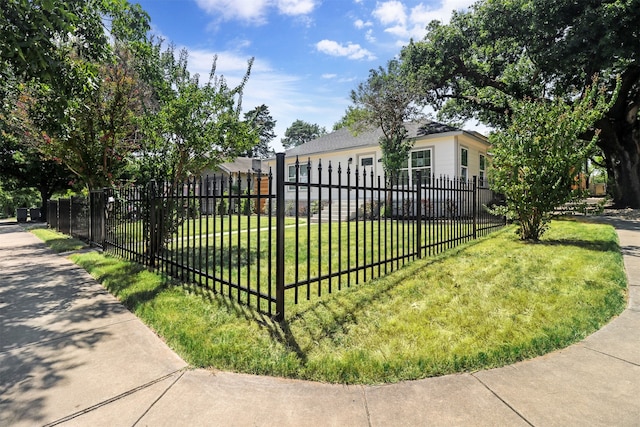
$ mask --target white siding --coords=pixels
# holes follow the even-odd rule
[[[376,184],[379,176],[382,183],[384,172],[381,161],[382,153],[378,144],[365,147],[317,154],[298,158],[301,168],[310,160],[311,164],[310,183],[318,183],[319,179],[318,165],[322,164],[322,184],[329,184],[328,168],[332,167],[331,183],[338,185],[338,168],[342,171],[341,185],[347,185],[347,168],[351,173],[351,185],[356,185],[355,173],[357,168],[360,175],[360,184],[362,184],[362,172],[366,172],[366,184],[371,185],[371,167],[374,171],[374,183]],[[446,134],[430,135],[417,139],[412,150],[431,149],[431,155],[432,175],[437,176],[458,177],[460,173],[460,146],[466,147],[469,151],[468,177],[478,176],[479,170],[479,156],[481,152],[486,154],[487,145],[469,135],[457,133],[453,134]],[[271,166],[275,180],[276,166],[275,158],[263,161],[263,171],[267,172]],[[285,157],[285,180],[289,178],[289,166],[294,165],[296,161],[296,157]],[[360,167],[361,161],[365,157],[374,157],[372,166]],[[295,191],[286,191],[285,198],[290,199],[294,197]],[[328,197],[327,191],[323,191],[323,198]],[[317,198],[317,192],[313,191],[313,199]]]
[[[458,140],[456,154],[456,176],[460,175],[461,160],[460,158],[461,148],[464,147],[468,149],[468,178],[470,179],[474,176],[478,177],[480,170],[480,154],[487,156],[487,146],[467,137],[459,137]]]

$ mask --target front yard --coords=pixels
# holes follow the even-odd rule
[[[511,226],[478,241],[468,243],[435,257],[419,260],[383,278],[295,305],[287,300],[287,323],[277,323],[251,309],[197,287],[186,285],[170,285],[158,275],[136,265],[95,253],[73,254],[73,260],[85,268],[165,340],[179,354],[193,366],[340,383],[385,383],[501,366],[567,346],[595,331],[625,308],[626,280],[615,230],[609,226],[564,220],[553,222],[549,231],[538,245],[520,242]]]

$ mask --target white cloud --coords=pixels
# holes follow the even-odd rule
[[[376,4],[376,8],[373,12],[373,16],[377,18],[383,25],[395,24],[405,26],[407,21],[406,8],[402,2],[396,0],[392,0]]]
[[[408,38],[410,33],[409,32],[406,26],[402,25],[394,25],[396,26],[389,27],[384,30],[386,32],[395,36],[395,37],[405,39],[403,38]]]
[[[190,72],[200,74],[200,80],[203,84],[208,80],[214,57],[217,56],[216,67],[216,75],[221,76],[223,75],[230,85],[239,84],[247,69],[248,61],[250,57],[231,52],[214,53],[206,50],[188,49],[188,68]],[[252,69],[252,73],[270,71],[270,66],[266,63],[259,60],[255,60]]]
[[[404,45],[410,38],[417,39],[422,39],[426,34],[426,27],[428,23],[434,20],[438,20],[444,23],[448,22],[454,10],[468,9],[476,0],[443,0],[436,5],[420,3],[412,8],[407,12],[407,7],[400,1],[394,0],[378,3],[372,14],[385,28],[385,32],[397,38],[397,45]]]
[[[248,81],[245,87],[242,102],[242,111],[245,112],[263,104],[267,105],[272,116],[276,121],[274,132],[278,136],[270,143],[276,151],[284,151],[280,142],[286,130],[295,120],[299,119],[318,124],[328,129],[336,122],[349,104],[348,96],[337,97],[330,92],[325,94],[317,85],[311,91],[305,77],[284,73],[274,70],[270,63],[262,58],[256,58]],[[239,84],[246,71],[248,56],[229,51],[217,52],[216,76],[224,76],[230,87]],[[201,83],[208,81],[213,58],[216,54],[212,51],[189,48],[188,66],[189,72],[201,74]],[[330,80],[332,85],[339,81],[336,74],[327,74],[321,76]]]
[[[374,35],[373,36],[373,31],[374,30],[370,29],[365,33],[365,39],[370,43],[375,43],[376,41],[376,39]]]
[[[224,20],[231,20],[236,19],[256,24],[263,24],[267,22],[267,15],[270,9],[276,8],[279,13],[290,16],[297,16],[306,15],[312,12],[317,5],[318,0],[213,0],[196,0],[197,5],[209,14],[221,17]]]
[[[282,14],[294,16],[301,15],[305,15],[311,13],[314,9],[316,5],[315,0],[278,0],[277,5],[278,9]]]
[[[373,23],[369,21],[366,21],[366,22],[360,19],[356,19],[358,20],[354,21],[354,26],[358,29],[362,29],[366,27],[370,27],[373,26]]]
[[[358,44],[355,44],[350,42],[345,45],[339,43],[335,41],[324,39],[317,43],[316,46],[317,50],[321,52],[332,56],[345,57],[356,60],[361,59],[373,60],[376,59],[375,55]]]
[[[226,0],[195,0],[199,7],[208,13],[214,15],[219,15],[226,20],[236,19],[258,23],[264,22],[267,7],[270,0],[256,0],[248,1]]]
[[[329,130],[337,120],[338,121],[350,102],[347,94],[343,96],[336,96],[331,92],[325,93],[316,85],[310,90],[309,82],[303,77],[271,71],[252,73],[245,88],[243,100],[243,111],[248,111],[257,106],[263,104],[267,105],[272,116],[276,121],[276,126],[274,130],[277,136],[270,144],[277,152],[284,151],[280,142],[286,130],[294,121],[299,119],[312,123],[316,123]],[[330,80],[330,84],[334,84],[335,80]]]

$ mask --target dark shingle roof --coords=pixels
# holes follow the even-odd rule
[[[462,131],[461,129],[444,124],[430,121],[417,124],[417,136],[426,136],[426,135],[443,133],[452,132],[458,132]]]
[[[379,144],[379,141],[383,134],[381,129],[369,130],[354,135],[349,129],[345,127],[298,146],[292,148],[286,151],[286,156],[301,156],[368,146]],[[404,124],[410,138],[414,138],[428,135],[451,132],[462,132],[461,129],[435,122],[429,121],[421,121],[419,122],[412,122]]]

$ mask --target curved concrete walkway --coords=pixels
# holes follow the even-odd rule
[[[93,426],[400,426],[474,426],[640,426],[640,222],[603,218],[617,228],[629,280],[629,304],[624,313],[595,334],[565,350],[503,368],[381,386],[346,386],[192,369],[86,273],[66,259],[49,251],[36,237],[16,225],[0,225],[0,426],[64,425]]]

